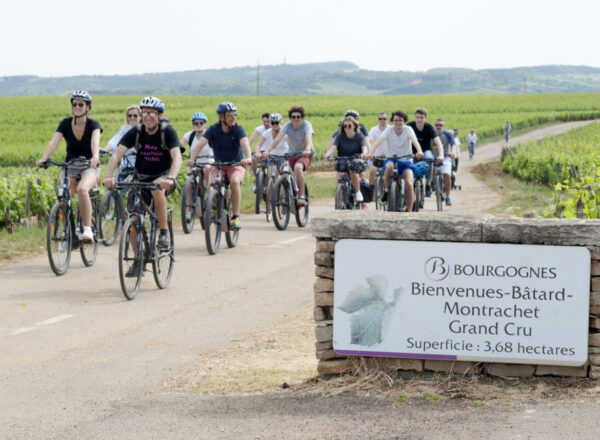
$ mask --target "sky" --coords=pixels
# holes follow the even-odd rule
[[[162,0],[128,1],[118,0],[89,1],[83,0],[0,0],[2,7],[0,21],[0,76],[35,75],[44,77],[165,72],[288,63],[293,64],[333,61],[351,61],[363,69],[394,71],[423,71],[434,67],[505,68],[551,64],[600,66],[600,0],[505,0],[501,1],[473,0],[398,0],[394,1],[262,0]]]

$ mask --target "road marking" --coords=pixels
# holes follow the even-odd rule
[[[35,330],[37,328],[33,327],[25,327],[17,329],[11,334],[13,335],[17,335]]]
[[[42,322],[34,324],[37,326],[57,323],[61,321],[75,317],[77,315],[67,314],[62,314],[64,315],[59,315],[55,317],[46,320]]]
[[[291,244],[291,243],[305,239],[308,236],[300,236],[284,241],[282,241],[281,244]]]

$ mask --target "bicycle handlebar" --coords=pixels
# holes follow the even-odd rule
[[[44,162],[41,165],[42,168],[48,168],[48,166],[52,165],[62,167],[67,167],[77,162],[88,164],[89,164],[89,159],[86,158],[82,156],[80,156],[80,157],[69,160],[71,161],[65,162],[57,162],[49,158]]]

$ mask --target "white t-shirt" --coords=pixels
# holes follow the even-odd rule
[[[458,158],[460,157],[460,152],[461,142],[459,138],[460,137],[453,137],[455,144],[452,148],[452,150],[455,154],[455,157]]]
[[[380,135],[385,138],[388,146],[387,151],[388,156],[398,155],[399,156],[403,156],[412,155],[412,136],[414,136],[414,130],[409,126],[404,124],[401,135],[396,135],[394,127],[390,126]],[[402,160],[410,160],[406,158]]]
[[[213,156],[213,151],[211,147],[207,144],[199,153],[195,163],[199,164],[214,163],[214,157],[199,157],[202,156]],[[197,144],[202,135],[199,136],[196,134],[190,146],[190,153],[192,148]],[[184,138],[189,144],[189,140],[193,130],[184,134]]]
[[[282,141],[278,144],[276,148],[271,151],[271,154],[276,155],[283,155],[287,153],[289,149],[289,146],[287,142],[287,135],[283,137]],[[266,149],[270,147],[274,140],[273,138],[272,129],[267,129],[262,136],[264,142],[261,148],[261,152],[265,151]]]
[[[378,124],[370,129],[369,133],[369,137],[372,145],[380,137],[383,132]],[[383,157],[387,156],[387,140],[384,140],[375,153],[374,152],[375,157]],[[388,124],[387,127],[391,127]]]
[[[106,147],[111,147],[110,155],[114,154],[118,146],[121,139],[133,126],[127,124],[120,127],[119,131],[111,138]],[[136,151],[134,147],[127,150],[121,161],[120,167],[123,169],[131,168],[135,168],[136,155]]]
[[[468,142],[473,142],[475,145],[477,142],[477,135],[475,133],[471,134],[469,133],[467,137]]]
[[[262,137],[266,130],[267,130],[264,125],[261,125],[257,127],[254,130],[258,132],[259,136],[259,138]]]

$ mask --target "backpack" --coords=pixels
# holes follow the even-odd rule
[[[194,138],[195,138],[196,134],[195,130],[193,130],[190,135],[188,142],[189,147],[191,153],[191,150]]]
[[[166,151],[169,151],[169,147],[167,146],[166,139],[166,129],[170,124],[166,121],[160,121],[159,124],[159,130],[161,138],[161,148]],[[137,153],[143,147],[140,143],[140,136],[142,132],[143,126],[142,122],[136,126],[136,134],[134,146]]]

